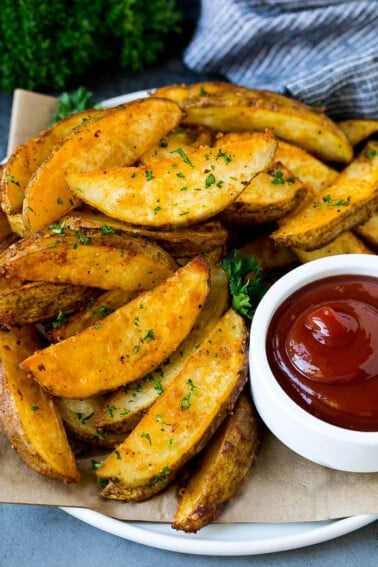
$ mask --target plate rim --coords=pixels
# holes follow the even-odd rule
[[[213,556],[235,556],[258,555],[298,549],[308,546],[325,542],[357,530],[378,520],[378,515],[361,515],[333,520],[318,522],[308,522],[307,525],[315,524],[314,529],[306,529],[301,533],[261,539],[231,540],[224,540],[213,537],[195,540],[196,534],[174,535],[162,533],[153,529],[158,523],[138,522],[131,522],[116,519],[90,509],[80,508],[60,507],[63,511],[81,521],[105,532],[133,542],[162,550],[194,555]],[[279,524],[244,523],[240,524],[247,527],[255,525],[270,528]],[[211,527],[219,532],[221,538],[223,529],[231,524],[216,524]],[[163,523],[162,526],[169,528],[169,524]],[[294,525],[305,526],[305,522]],[[202,536],[206,528],[202,528],[201,532]]]

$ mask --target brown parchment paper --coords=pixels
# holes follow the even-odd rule
[[[349,473],[331,470],[302,458],[286,447],[268,431],[265,431],[262,446],[256,466],[241,493],[227,505],[218,521],[231,523],[244,522],[295,522],[327,520],[355,515],[378,513],[378,473],[373,474]],[[86,507],[119,519],[164,522],[171,522],[177,505],[176,486],[146,502],[133,504],[103,500],[100,496],[90,458],[79,461],[82,479],[79,484],[66,486],[39,476],[28,469],[16,454],[5,437],[0,433],[0,501],[11,503]],[[51,97],[17,89],[14,95],[8,147],[9,151],[47,126],[50,116],[57,106],[57,100]]]

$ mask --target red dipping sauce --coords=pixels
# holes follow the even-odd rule
[[[300,406],[315,416],[329,423],[349,429],[363,431],[378,431],[378,281],[377,277],[345,275],[319,280],[305,286],[287,298],[274,314],[268,330],[266,347],[269,364],[278,382],[288,395]]]

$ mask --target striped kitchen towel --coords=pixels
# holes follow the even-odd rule
[[[378,0],[361,1],[321,0],[202,0],[200,14],[194,35],[184,54],[184,62],[190,69],[200,72],[220,74],[230,81],[246,86],[271,90],[290,95],[310,104],[318,102],[326,106],[327,113],[336,118],[357,117],[378,118]]]

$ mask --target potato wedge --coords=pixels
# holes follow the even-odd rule
[[[247,330],[243,318],[232,310],[228,310],[194,354],[188,359],[187,363],[171,385],[159,398],[122,444],[104,460],[97,473],[100,478],[109,481],[101,495],[111,499],[133,501],[145,500],[163,489],[172,482],[180,468],[200,451],[234,405],[247,379]]]
[[[221,218],[226,221],[243,224],[260,224],[274,221],[284,216],[291,211],[303,200],[307,193],[306,187],[280,162],[275,162],[267,172],[260,173],[255,177],[238,198],[222,211]]]
[[[26,187],[31,177],[36,170],[48,156],[58,142],[71,133],[73,129],[89,119],[102,116],[105,111],[94,109],[89,109],[84,111],[73,114],[58,122],[50,128],[43,131],[23,144],[17,146],[10,156],[4,168],[0,186],[0,191],[3,210],[8,214],[20,213],[22,209],[22,205]]]
[[[163,87],[154,92],[153,96],[168,98],[176,102],[187,113],[182,123],[190,125],[205,125],[219,131],[255,130],[260,131],[271,130],[277,137],[295,144],[318,156],[326,161],[339,161],[346,164],[353,158],[353,150],[343,131],[321,111],[279,94],[267,91],[257,90],[222,82],[204,82],[191,85],[175,85]]]
[[[111,231],[119,231],[136,236],[144,237],[151,241],[155,242],[170,254],[174,258],[185,256],[191,257],[225,247],[228,239],[228,232],[219,220],[212,219],[206,222],[188,227],[178,227],[173,230],[164,230],[144,228],[128,224],[93,210],[87,210],[75,210],[60,219],[65,225],[72,230],[80,230],[83,228],[99,228]]]
[[[125,435],[110,434],[107,432],[99,433],[95,427],[94,422],[94,416],[104,403],[103,397],[97,397],[82,399],[56,398],[55,402],[62,417],[64,423],[67,429],[75,438],[93,446],[101,448],[113,448],[124,440]]]
[[[256,460],[261,441],[261,424],[249,396],[243,391],[236,403],[232,413],[228,415],[220,427],[214,434],[205,448],[185,489],[175,514],[172,528],[190,533],[195,533],[218,518],[226,502],[238,493],[249,474]]]
[[[3,211],[0,211],[0,242],[1,242],[7,238],[12,232],[12,228],[6,215]]]
[[[301,262],[304,263],[320,258],[330,256],[341,254],[375,254],[374,251],[369,248],[356,236],[350,231],[345,231],[326,245],[315,250],[309,251],[303,250],[293,247],[293,251]]]
[[[275,245],[275,244],[270,237],[270,232],[265,232],[249,240],[240,247],[240,252],[245,256],[253,256],[262,269],[267,274],[271,271],[284,271],[293,268],[298,262],[297,256],[294,253],[291,248],[282,246]]]
[[[202,147],[190,153],[190,158],[179,148],[175,149],[178,157],[157,162],[150,166],[115,168],[99,171],[68,175],[67,179],[70,189],[85,202],[108,215],[132,224],[153,227],[166,227],[185,226],[203,221],[215,215],[231,203],[242,191],[255,175],[270,166],[277,145],[274,137],[268,134],[255,134],[253,138],[242,143],[226,144],[217,148]]]
[[[63,283],[107,289],[121,288],[128,291],[135,291],[149,289],[173,273],[176,266],[172,258],[158,246],[143,239],[127,235],[108,234],[102,230],[68,231],[62,222],[60,225],[51,225],[50,230],[32,235],[17,242],[0,258],[0,270],[4,278],[17,278],[24,281],[42,281],[54,283]]]
[[[154,146],[145,152],[139,159],[140,163],[147,165],[151,164],[162,159],[167,159],[175,157],[176,153],[172,153],[179,147],[187,154],[202,146],[208,146],[212,145],[214,133],[211,129],[204,127],[195,127],[181,126],[169,133]]]
[[[69,445],[60,415],[56,408],[54,401],[32,380],[19,369],[19,362],[40,347],[32,328],[26,326],[20,329],[13,329],[9,331],[0,331],[0,426],[21,458],[31,469],[40,474],[66,483],[79,481],[79,474],[73,454]]]
[[[332,184],[338,176],[339,172],[315,157],[303,149],[291,143],[286,142],[282,140],[278,140],[277,148],[274,160],[280,162],[308,188],[316,192]],[[232,142],[246,140],[251,136],[251,132],[230,132],[225,134],[218,133],[215,147],[221,142]]]
[[[198,318],[209,291],[209,278],[208,265],[204,257],[198,257],[152,290],[142,293],[124,306],[111,313],[99,324],[92,326],[78,334],[36,352],[21,363],[21,368],[33,375],[37,382],[53,395],[71,398],[86,398],[110,391],[143,377],[161,364],[178,346],[189,333]]]
[[[95,424],[99,431],[120,432],[128,432],[137,424],[148,409],[173,381],[182,369],[190,355],[194,352],[202,340],[227,309],[229,305],[228,279],[223,269],[219,266],[213,266],[210,271],[210,289],[207,299],[195,325],[192,330],[176,351],[162,364],[142,379],[132,383],[109,395],[95,417]]]
[[[178,125],[182,117],[182,112],[174,102],[166,100],[148,98],[134,101],[106,111],[103,117],[87,121],[62,141],[35,172],[27,185],[23,202],[23,215],[25,227],[32,233],[49,225],[78,204],[79,200],[69,189],[66,182],[67,173],[86,171],[119,165],[130,165],[151,146],[159,141],[165,134]]]
[[[0,327],[5,328],[41,322],[56,318],[59,313],[63,314],[76,309],[87,304],[91,298],[96,298],[99,293],[96,289],[82,286],[78,286],[50,283],[41,281],[15,285],[0,290]]]
[[[131,292],[119,288],[104,292],[95,299],[93,297],[86,304],[85,309],[81,309],[65,319],[60,326],[55,325],[52,329],[48,331],[48,339],[52,342],[58,342],[63,340],[78,333],[92,325],[94,325],[118,308],[127,303],[136,296],[138,292]],[[74,286],[80,288],[79,286]]]
[[[277,244],[295,247],[306,250],[312,250],[324,246],[344,231],[362,223],[368,219],[375,211],[378,204],[378,142],[371,141],[354,161],[343,170],[331,186],[317,194],[314,201],[299,211],[297,215],[292,215],[290,219],[272,233],[272,237]]]
[[[353,229],[356,234],[362,238],[371,245],[378,248],[378,213],[374,213],[366,222],[362,224],[357,226]]]
[[[341,128],[352,145],[354,146],[361,142],[372,135],[378,132],[378,120],[356,119],[349,119],[338,122],[338,127]]]

